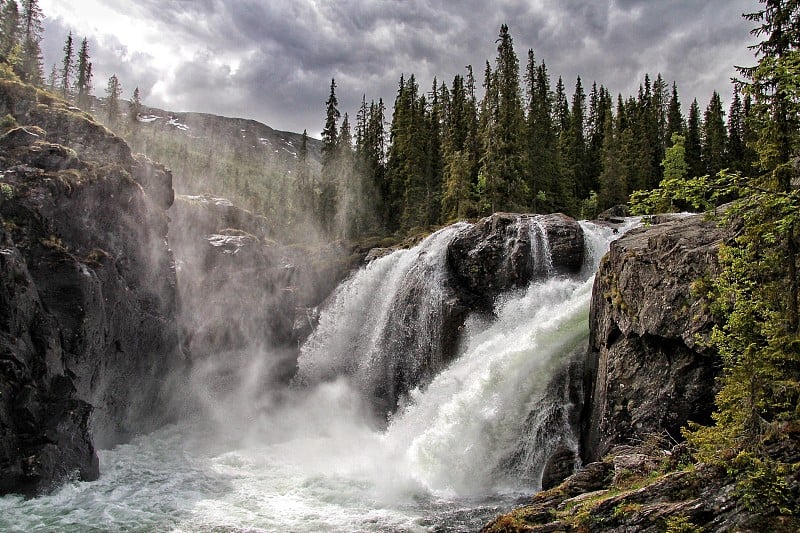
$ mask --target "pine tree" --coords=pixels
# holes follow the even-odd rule
[[[14,63],[14,56],[19,52],[18,47],[20,39],[20,18],[19,7],[16,0],[9,0],[4,2],[0,11],[0,61],[10,63]]]
[[[120,111],[119,106],[119,98],[122,92],[122,89],[118,79],[114,73],[109,79],[106,90],[106,107],[108,124],[113,127],[116,123]]]
[[[18,73],[23,81],[37,85],[41,85],[43,81],[42,52],[40,46],[43,30],[42,22],[43,14],[38,4],[38,0],[21,0],[22,9],[21,20],[21,48],[19,69]]]
[[[724,112],[719,94],[715,90],[704,114],[701,156],[704,168],[703,173],[705,174],[714,175],[727,166],[726,148],[727,144],[727,136],[724,118]]]
[[[75,84],[76,102],[78,107],[86,111],[90,111],[90,104],[92,88],[92,66],[89,55],[89,47],[87,39],[84,36],[78,53],[77,64],[77,75]]]
[[[61,77],[61,91],[64,99],[68,99],[71,86],[71,80],[75,67],[74,60],[73,39],[70,31],[63,47],[64,55],[62,62]]]

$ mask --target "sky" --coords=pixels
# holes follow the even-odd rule
[[[93,66],[95,94],[102,97],[109,77],[116,73],[127,99],[138,86],[144,104],[174,111],[197,111],[258,120],[276,129],[320,135],[331,79],[335,77],[340,111],[354,117],[364,95],[368,102],[382,97],[391,109],[401,74],[414,74],[423,92],[429,90],[435,76],[450,85],[455,74],[466,74],[466,65],[472,65],[480,85],[486,61],[494,62],[500,24],[507,23],[523,72],[529,48],[548,68],[554,85],[560,75],[571,96],[578,75],[587,90],[594,81],[607,87],[612,94],[635,95],[646,73],[676,82],[685,113],[695,97],[703,110],[716,89],[728,108],[736,65],[753,65],[751,24],[740,16],[760,7],[756,0],[369,0],[39,0],[45,15],[43,49],[46,74],[63,59],[63,45],[70,30],[77,42],[87,37]]]

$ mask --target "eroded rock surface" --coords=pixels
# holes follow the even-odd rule
[[[11,80],[0,80],[0,115],[10,114],[22,127],[6,132],[0,141],[0,266],[4,272],[0,284],[0,392],[0,492],[42,493],[73,477],[90,481],[99,475],[94,446],[107,446],[158,426],[169,416],[163,386],[183,365],[176,318],[176,280],[172,255],[167,243],[167,220],[164,210],[171,202],[171,176],[167,170],[142,158],[133,158],[125,142],[81,112],[43,92]]]
[[[719,366],[717,356],[704,345],[714,324],[706,303],[692,293],[692,288],[700,279],[713,277],[718,270],[717,255],[719,247],[728,234],[715,223],[697,214],[634,230],[612,244],[596,275],[590,317],[590,342],[587,360],[587,389],[590,393],[584,415],[583,457],[585,461],[594,461],[603,456],[613,445],[640,442],[651,434],[666,431],[676,439],[680,439],[680,428],[689,421],[708,422],[713,409],[714,381]]]

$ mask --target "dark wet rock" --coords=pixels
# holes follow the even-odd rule
[[[495,297],[503,291],[527,286],[533,279],[545,279],[550,271],[557,273],[577,273],[582,266],[584,249],[583,234],[579,224],[573,219],[562,214],[544,215],[526,215],[497,213],[480,221],[458,235],[448,249],[448,264],[462,290],[470,292],[482,300],[483,307],[490,307]],[[549,244],[549,255],[545,253],[544,236]]]
[[[587,390],[590,394],[584,414],[583,457],[586,461],[598,460],[615,444],[640,442],[650,435],[666,431],[675,439],[680,439],[680,428],[690,421],[709,422],[715,393],[714,385],[719,366],[718,357],[705,346],[714,322],[705,302],[692,294],[692,287],[699,279],[713,277],[718,270],[717,253],[719,246],[728,233],[698,214],[634,230],[613,243],[596,276],[591,309],[589,352],[587,362]]]
[[[577,454],[571,449],[562,446],[554,451],[545,464],[541,485],[542,490],[550,489],[559,484],[573,473],[577,459]]]
[[[44,139],[45,132],[37,127],[16,127],[3,134],[0,138],[0,148],[6,151],[10,151],[22,147],[26,147]]]
[[[176,281],[172,255],[167,244],[166,191],[170,187],[166,170],[137,171],[126,144],[92,119],[46,93],[10,80],[0,80],[0,111],[11,114],[24,129],[5,137],[7,150],[0,151],[0,233],[0,268],[4,269],[0,291],[0,472],[0,492],[19,492],[30,495],[47,492],[68,479],[94,480],[99,472],[95,446],[109,446],[161,425],[170,415],[167,386],[170,375],[181,374],[184,362],[180,349],[176,315]],[[163,192],[156,200],[147,194],[144,187]]]

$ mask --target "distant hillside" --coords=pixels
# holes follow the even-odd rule
[[[278,131],[255,120],[225,117],[204,113],[176,112],[143,106],[135,121],[127,111],[127,101],[120,106],[126,113],[120,115],[111,127],[126,139],[134,151],[140,152],[170,168],[173,173],[175,190],[181,194],[199,194],[208,193],[229,198],[235,203],[265,216],[278,226],[289,225],[297,210],[292,205],[299,166],[299,153],[302,141],[302,133]],[[320,166],[321,141],[309,138],[307,144],[307,175],[317,175]],[[100,102],[96,102],[98,119],[108,122]]]

